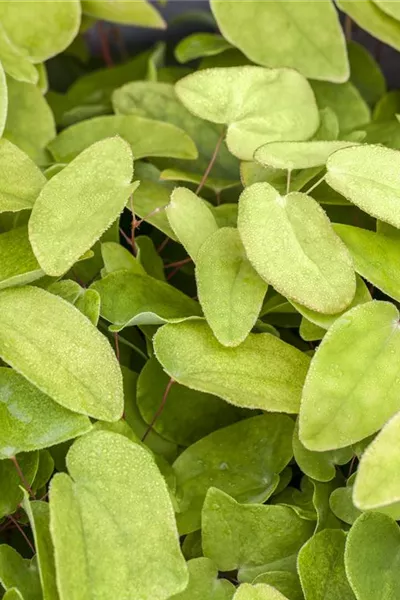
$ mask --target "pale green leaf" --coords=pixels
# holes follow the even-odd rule
[[[371,215],[396,227],[400,227],[400,195],[397,172],[400,167],[400,152],[395,150],[376,145],[362,145],[340,150],[328,159],[326,181],[334,189],[364,211]]]
[[[7,83],[5,73],[0,59],[0,137],[2,136],[5,126],[7,117],[8,109],[8,94]]]
[[[1,258],[0,267],[0,289],[8,288],[12,286],[28,284],[44,276],[44,273],[39,264],[33,252],[28,236],[28,230],[26,225],[0,234],[0,254]]]
[[[35,201],[46,181],[45,177],[31,159],[21,150],[5,138],[0,141],[0,212],[8,211],[15,212],[26,209],[31,209]]]
[[[107,274],[120,270],[130,270],[135,273],[142,275],[146,274],[138,259],[129,252],[126,248],[115,242],[103,242],[101,245],[101,252],[104,264],[105,272]]]
[[[400,564],[400,534],[398,524],[388,516],[371,513],[367,513],[359,517],[349,532],[346,546],[345,557],[346,571],[351,586],[358,600],[397,600],[400,596],[400,581],[398,575]]]
[[[171,189],[169,183],[167,185],[148,180],[141,180],[140,184],[135,192],[134,201],[134,211],[138,216],[158,229],[174,240],[176,240],[176,236],[169,223],[165,210],[170,201]],[[128,204],[127,209],[131,208]],[[137,176],[141,178],[139,173]]]
[[[23,596],[22,595],[18,590],[17,588],[9,588],[7,592],[3,595],[3,600],[24,600]]]
[[[307,195],[297,192],[282,196],[268,183],[259,183],[246,188],[240,197],[239,208],[238,227],[248,258],[262,278],[273,286],[281,294],[316,311],[331,314],[344,310],[351,302],[355,294],[356,284],[354,271],[351,258],[343,243],[333,230],[330,222],[324,211],[314,199]]]
[[[129,327],[134,325],[157,324],[168,322],[178,322],[191,317],[200,316],[201,312],[199,304],[168,283],[153,278],[147,275],[140,275],[128,270],[123,270],[112,273],[91,285],[91,289],[95,290],[100,294],[101,302],[101,316],[112,324],[112,331],[119,331],[125,327]]]
[[[77,300],[75,304],[76,308],[86,316],[91,322],[95,326],[97,326],[100,316],[101,301],[99,293],[93,289],[86,289],[83,293]]]
[[[386,83],[385,78],[378,63],[371,53],[362,45],[354,41],[348,41],[348,50],[351,72],[350,78],[352,83],[356,86],[365,100],[373,107],[386,92]]]
[[[400,385],[396,355],[400,348],[399,314],[397,308],[388,302],[372,301],[353,308],[337,320],[328,331],[312,360],[303,391],[299,423],[301,442],[310,450],[322,451],[345,447],[370,435],[376,431],[394,414],[400,409],[399,393]]]
[[[39,460],[39,452],[21,453],[18,457],[18,464],[25,480],[23,483],[14,463],[10,460],[0,460],[0,487],[2,491],[0,498],[0,519],[16,511],[23,498],[23,493],[22,489],[25,484],[32,485],[38,470]]]
[[[74,438],[87,432],[91,429],[91,424],[87,417],[69,411],[54,402],[15,371],[8,368],[0,367],[0,458],[9,458],[20,452],[26,452],[51,446]]]
[[[1,584],[6,591],[15,587],[18,589],[25,600],[42,600],[42,592],[36,564],[34,560],[25,559],[13,548],[3,543],[0,547],[0,580]]]
[[[290,140],[294,141],[307,139],[314,134],[319,124],[319,116],[312,91],[306,79],[294,70],[288,69],[268,69],[252,66],[226,68],[208,69],[189,75],[178,81],[175,87],[178,96],[186,108],[201,118],[213,122],[227,125],[226,141],[231,153],[243,160],[252,160],[254,150],[266,142]]]
[[[400,8],[397,2],[393,2],[392,0],[373,0],[374,3],[383,11],[398,21],[400,20]]]
[[[196,159],[198,154],[194,144],[190,137],[182,130],[168,123],[147,119],[134,115],[123,116],[119,115],[107,115],[84,120],[65,129],[47,146],[57,162],[68,162],[92,144],[109,137],[120,135],[130,146],[135,160],[145,157],[168,157],[184,159]]]
[[[202,513],[202,538],[204,554],[213,561],[220,571],[229,571],[239,569],[239,581],[251,581],[255,576],[268,570],[275,570],[268,567],[275,563],[294,558],[301,547],[311,535],[314,527],[313,522],[302,519],[290,508],[285,506],[254,504],[240,504],[225,493],[215,488],[211,488],[206,496]]]
[[[363,0],[362,2],[351,0],[336,0],[339,9],[345,13],[360,27],[382,42],[400,51],[400,22],[379,8],[380,5],[370,0]],[[386,5],[390,4],[388,1]]]
[[[129,196],[138,184],[131,184],[133,170],[132,155],[128,145],[119,137],[104,140],[92,145],[84,151],[70,164],[45,184],[36,201],[29,222],[29,238],[38,261],[45,272],[50,275],[63,275],[77,260],[81,255],[93,245],[110,226],[122,211]]]
[[[219,342],[225,346],[237,346],[244,341],[255,324],[261,309],[268,285],[258,274],[248,260],[237,229],[231,228],[221,228],[205,240],[197,254],[196,267],[196,279],[199,300],[208,323]]]
[[[355,473],[350,477],[349,477],[346,483],[346,487],[340,487],[334,490],[331,495],[329,501],[330,508],[336,517],[351,526],[361,514],[361,511],[354,506],[353,499],[354,480],[356,476]]]
[[[35,67],[26,56],[26,52],[22,49],[16,46],[10,39],[1,23],[0,24],[0,59],[6,73],[17,80],[35,84],[37,84],[39,75]]]
[[[165,370],[173,379],[190,388],[216,395],[235,405],[247,408],[258,408],[271,411],[294,413],[298,412],[301,391],[309,364],[309,358],[298,350],[270,334],[250,334],[242,344],[235,348],[228,348],[220,345],[205,322],[200,320],[166,325],[158,330],[154,338],[154,346],[155,354]]]
[[[265,583],[272,586],[292,600],[304,600],[304,598],[298,576],[296,574],[289,571],[271,571],[262,574],[256,577],[253,583],[256,584],[261,583]]]
[[[288,598],[282,594],[276,589],[268,584],[260,583],[253,585],[246,583],[239,586],[232,600],[288,600]]]
[[[290,170],[311,168],[325,165],[326,161],[333,152],[346,147],[356,145],[352,141],[321,141],[288,142],[272,142],[262,146],[255,151],[254,155],[254,159],[261,164],[265,166],[269,166],[278,169],[285,169]]]
[[[182,452],[173,465],[177,483],[177,489],[180,499],[180,511],[177,515],[180,532],[185,533],[198,529],[200,525],[200,514],[204,499],[209,488],[213,486],[231,495],[240,501],[252,503],[265,501],[275,489],[279,480],[279,475],[292,457],[291,441],[293,422],[285,415],[264,414],[244,420],[214,432],[200,440]]]
[[[325,330],[303,316],[301,319],[299,330],[300,337],[305,341],[312,342],[321,340],[324,336]]]
[[[174,189],[168,205],[165,210],[171,227],[189,255],[195,261],[199,251],[204,242],[219,229],[212,212],[203,200],[187,188],[179,187]]]
[[[32,489],[37,492],[42,490],[46,485],[52,476],[54,471],[55,463],[52,455],[49,450],[44,449],[39,451],[39,461],[38,468],[36,473],[35,478],[32,484]]]
[[[329,0],[298,4],[285,0],[273,1],[266,4],[252,0],[245,2],[227,2],[223,0],[212,0],[211,5],[219,27],[225,38],[239,49],[254,62],[269,67],[292,67],[308,78],[319,79],[339,82],[346,81],[349,75],[349,68],[343,32],[333,3]]]
[[[288,187],[288,174],[287,170],[281,169],[276,169],[272,167],[266,167],[254,161],[243,161],[240,166],[241,180],[244,188],[256,183],[265,182],[271,184],[280,194],[285,194]],[[299,191],[321,171],[321,167],[296,171],[290,173],[290,189],[292,192]]]
[[[145,235],[141,235],[135,239],[137,250],[137,260],[147,274],[157,279],[165,281],[164,264],[162,258],[158,253],[152,239]]]
[[[75,281],[66,279],[51,283],[46,289],[51,293],[56,295],[71,303],[74,305],[83,292],[82,287]]]
[[[198,174],[180,169],[171,168],[163,170],[160,174],[160,179],[166,181],[182,181],[196,184],[198,186],[203,179],[203,175],[199,173]],[[219,179],[208,176],[203,185],[205,188],[212,189],[217,194],[224,190],[226,190],[240,186],[240,180],[235,181],[224,179]]]
[[[184,590],[188,582],[187,568],[180,550],[173,509],[166,484],[148,451],[118,434],[105,431],[98,431],[77,440],[67,455],[67,465],[70,475],[58,474],[54,477],[50,489],[50,528],[55,549],[55,559],[60,597],[70,600],[86,600],[90,597],[127,600],[137,597],[146,600],[165,600],[171,596]]]
[[[84,13],[96,19],[108,21],[115,23],[144,27],[159,28],[164,29],[166,25],[163,19],[157,10],[146,0],[114,0],[110,3],[103,0],[82,0],[82,9]]]
[[[38,80],[37,84],[39,88],[42,92],[43,94],[47,94],[49,90],[49,82],[47,72],[47,70],[44,62],[35,65],[35,67],[38,73]]]
[[[123,406],[122,381],[120,370],[113,351],[106,338],[75,308],[64,300],[41,289],[27,286],[20,288],[14,288],[0,292],[0,356],[27,379],[56,402],[73,411],[108,421],[114,421],[120,418]]]
[[[312,86],[319,109],[329,108],[334,111],[339,121],[340,132],[348,132],[361,127],[370,122],[371,118],[370,110],[367,104],[355,86],[349,82],[338,84],[329,83],[325,82],[313,81]]]
[[[301,549],[298,556],[298,570],[304,594],[306,600],[355,600],[354,595],[347,580],[345,569],[344,558],[346,535],[343,531],[336,529],[326,529],[313,536]]]
[[[373,115],[373,120],[382,123],[393,120],[400,111],[400,91],[396,90],[392,90],[385,93],[379,101],[374,108]]]
[[[231,600],[235,592],[235,587],[229,580],[218,578],[218,572],[212,561],[204,557],[200,557],[187,562],[189,573],[189,583],[185,591],[171,597],[171,600]]]
[[[179,42],[175,49],[175,56],[178,62],[184,63],[206,56],[212,56],[217,55],[233,46],[221,36],[213,33],[193,33]]]

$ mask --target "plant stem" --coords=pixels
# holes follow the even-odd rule
[[[20,479],[23,485],[23,486],[29,494],[31,496],[35,499],[35,496],[31,488],[24,475],[16,457],[14,456],[10,458],[14,465]]]
[[[101,46],[102,54],[105,63],[108,68],[110,68],[114,66],[110,50],[109,41],[107,33],[102,22],[99,21],[97,24],[97,29],[98,29]]]
[[[160,254],[164,249],[166,247],[170,240],[171,239],[167,236],[159,246],[158,245],[157,252]]]
[[[24,538],[26,542],[31,550],[34,555],[35,553],[35,549],[33,545],[24,531],[16,519],[15,519],[10,515],[8,515],[8,517],[12,522]]]
[[[223,130],[217,142],[212,156],[209,163],[197,188],[195,194],[199,194],[205,183],[213,167],[217,157],[221,145],[225,134],[225,130]]]
[[[291,169],[288,169],[287,174],[287,181],[286,190],[286,194],[289,194],[290,192],[291,174]]]
[[[131,195],[130,199],[132,216],[131,227],[131,241],[132,251],[135,256],[136,256],[135,232],[136,226],[136,220],[133,203],[133,195]]]
[[[187,257],[187,258],[177,261],[168,264],[163,268],[167,268],[180,267],[192,261],[191,257]]]
[[[350,16],[348,15],[346,15],[345,20],[345,35],[347,42],[350,42],[352,39],[352,21]]]
[[[165,389],[162,400],[147,429],[142,438],[143,443],[150,432],[151,432],[156,421],[161,414],[165,406],[168,395],[172,386],[176,381],[171,377]]]
[[[116,357],[118,361],[119,363],[120,361],[120,356],[119,341],[119,337],[118,332],[114,332],[115,350]]]
[[[310,194],[314,189],[324,181],[326,174],[325,174],[319,179],[318,179],[316,183],[311,186],[306,192],[303,192],[307,195]]]

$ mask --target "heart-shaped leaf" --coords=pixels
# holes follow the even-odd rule
[[[298,169],[306,169],[325,165],[330,155],[334,152],[343,148],[354,145],[354,142],[348,141],[306,141],[302,142],[272,142],[264,145],[257,149],[254,154],[254,160],[263,165],[272,167],[278,169],[285,169],[289,170]]]

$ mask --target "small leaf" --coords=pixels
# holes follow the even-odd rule
[[[14,463],[10,460],[0,460],[0,487],[2,491],[0,498],[0,519],[14,513],[17,509],[23,498],[23,486],[27,484],[32,485],[38,469],[39,459],[39,452],[21,453],[18,457],[18,464],[26,482],[22,482],[19,474]]]
[[[292,69],[267,69],[251,66],[201,70],[189,75],[178,81],[175,87],[177,95],[187,109],[197,116],[209,121],[227,125],[227,145],[232,154],[243,160],[252,160],[254,151],[260,146],[268,142],[290,140],[294,141],[306,139],[312,136],[318,127],[319,117],[313,94],[309,85],[305,78]]]
[[[96,290],[92,289],[86,289],[83,293],[78,299],[75,304],[76,308],[89,319],[94,326],[97,326],[100,316],[101,299],[99,294]]]
[[[340,487],[334,490],[331,495],[329,501],[330,508],[337,518],[350,525],[352,525],[362,513],[354,506],[353,499],[353,493],[354,481],[356,474],[354,474],[346,481],[346,487]]]
[[[396,20],[400,20],[400,13],[399,6],[395,3],[391,1],[385,0],[373,0],[374,3],[383,11],[387,14],[391,16]]]
[[[352,141],[321,141],[290,142],[271,142],[262,146],[255,151],[254,155],[254,159],[262,165],[280,169],[286,169],[290,171],[294,169],[303,169],[316,167],[325,165],[329,157],[333,152],[346,147],[356,145]]]
[[[208,33],[194,33],[180,41],[176,47],[174,52],[176,60],[181,63],[185,63],[205,56],[212,56],[217,55],[232,47],[230,43],[221,36],[216,34]]]
[[[84,13],[96,19],[108,21],[115,23],[144,27],[159,28],[164,29],[166,25],[162,17],[156,9],[146,0],[138,0],[128,2],[123,0],[113,0],[112,4],[100,0],[82,0],[82,9]]]
[[[151,238],[145,235],[141,235],[135,239],[135,241],[137,248],[137,261],[143,268],[145,273],[153,277],[162,281],[166,280],[163,261],[156,248]]]
[[[296,192],[281,197],[272,186],[266,183],[259,183],[246,188],[240,197],[239,208],[238,227],[248,258],[262,278],[273,286],[281,294],[319,312],[333,314],[345,309],[353,299],[356,287],[355,276],[350,255],[338,236],[334,233],[329,220],[319,204],[308,195]]]
[[[346,536],[344,532],[337,529],[326,529],[313,536],[301,549],[298,556],[298,569],[302,587],[306,600],[324,600],[328,598],[334,600],[356,600],[346,577],[344,555]]]
[[[289,599],[278,591],[278,590],[271,586],[266,584],[260,583],[253,585],[246,583],[239,586],[234,596],[233,600],[287,600]]]
[[[141,275],[147,274],[138,260],[126,248],[115,242],[103,242],[101,245],[101,252],[104,264],[105,273],[109,274],[116,271],[123,270],[130,270]]]
[[[388,419],[400,409],[400,380],[398,376],[396,355],[400,348],[399,314],[396,307],[388,302],[372,301],[353,308],[335,322],[328,331],[312,360],[303,390],[299,422],[301,442],[310,450],[322,451],[345,447],[370,435],[379,429]]]
[[[58,296],[71,303],[71,304],[75,304],[79,297],[82,295],[83,291],[82,287],[75,281],[66,279],[58,281],[52,283],[46,288],[49,292]]]
[[[400,44],[399,40],[400,32],[400,23],[390,15],[383,12],[377,4],[371,0],[363,0],[363,2],[355,2],[351,0],[336,0],[338,8],[345,13],[360,27],[382,42],[400,51]]]
[[[164,233],[173,240],[176,240],[176,236],[169,223],[165,210],[170,201],[171,189],[169,186],[149,180],[141,180],[140,184],[135,192],[134,201],[134,211],[138,216]],[[128,210],[132,207],[127,206]]]
[[[0,234],[0,255],[2,259],[0,265],[0,289],[8,288],[14,286],[28,284],[44,276],[44,272],[41,268],[33,252],[28,236],[28,230],[26,226],[22,226]]]
[[[86,150],[61,172],[46,183],[35,203],[29,222],[29,237],[35,254],[43,270],[50,275],[63,275],[94,243],[115,220],[123,209],[129,195],[138,184],[130,184],[133,172],[132,155],[128,146],[121,138],[115,137],[98,142]]]
[[[1,23],[0,25],[0,59],[5,72],[16,80],[30,83],[37,84],[38,80],[38,72],[34,65],[30,61],[27,57],[25,52],[11,41]]]
[[[206,239],[197,255],[196,278],[199,300],[208,323],[219,342],[226,346],[237,346],[244,341],[255,324],[260,312],[268,286],[253,268],[247,258],[237,230],[233,228],[221,228]]]
[[[235,592],[235,587],[229,580],[218,578],[218,572],[211,560],[204,557],[200,557],[187,562],[189,573],[189,583],[185,591],[171,597],[171,600],[231,600]]]
[[[339,121],[340,132],[345,133],[360,128],[371,121],[371,116],[370,109],[355,86],[349,82],[338,84],[317,81],[313,81],[312,86],[319,109],[323,109],[330,108],[336,115]]]
[[[374,106],[386,92],[386,81],[379,64],[371,53],[362,45],[354,41],[348,42],[348,52],[351,70],[350,79],[360,92],[369,105]],[[387,4],[393,4],[392,2]]]
[[[119,331],[126,327],[130,327],[134,325],[155,324],[162,324],[166,322],[179,322],[188,318],[201,315],[199,304],[169,284],[158,280],[146,275],[139,275],[131,271],[124,270],[112,273],[91,285],[91,289],[95,290],[100,294],[101,302],[101,316],[112,324],[111,331]]]
[[[298,576],[295,574],[288,571],[269,571],[256,577],[253,583],[255,584],[262,583],[268,584],[272,586],[291,600],[304,600],[304,598]]]
[[[54,476],[50,489],[50,529],[55,549],[55,559],[60,597],[77,600],[98,597],[134,598],[139,597],[145,600],[165,600],[171,596],[184,590],[188,583],[187,568],[180,550],[173,510],[167,487],[149,452],[121,435],[105,431],[97,431],[76,441],[67,455],[67,464],[70,476],[62,473]]]
[[[183,385],[196,390],[214,394],[233,404],[246,408],[258,408],[270,411],[296,413],[299,409],[299,401],[304,380],[309,364],[309,358],[293,347],[270,334],[250,334],[242,344],[235,348],[227,348],[219,344],[204,321],[199,320],[167,325],[159,329],[154,337],[154,348],[156,356],[169,376]]]
[[[13,288],[0,292],[0,356],[17,371],[56,402],[73,411],[108,421],[114,421],[120,418],[123,406],[122,381],[120,370],[113,351],[105,337],[74,307],[60,298],[39,288],[26,286],[22,288]]]
[[[34,560],[23,559],[15,549],[3,543],[0,547],[0,581],[3,587],[6,591],[15,587],[18,589],[25,600],[41,600],[42,592],[37,567]]]
[[[218,230],[218,226],[212,212],[208,207],[204,201],[188,189],[183,187],[177,187],[173,192],[169,203],[166,208],[166,212],[170,225],[178,238],[194,262],[196,261],[197,255],[203,243],[213,234]]]

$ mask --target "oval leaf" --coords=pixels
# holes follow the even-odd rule
[[[259,584],[251,585],[246,583],[239,586],[234,596],[233,600],[288,600],[287,597],[280,593],[278,590],[267,584],[257,583]]]
[[[318,141],[290,142],[273,142],[264,145],[257,149],[254,154],[254,160],[265,166],[270,166],[279,169],[287,169],[287,170],[311,168],[325,165],[329,157],[333,152],[346,147],[355,145],[355,143],[350,141]]]

